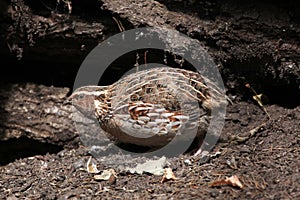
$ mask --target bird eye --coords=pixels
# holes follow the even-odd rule
[[[78,94],[78,99],[83,99],[85,97],[83,96],[85,95],[81,94],[79,96]]]

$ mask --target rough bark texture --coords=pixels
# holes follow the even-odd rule
[[[42,85],[30,84],[15,84],[0,88],[0,94],[1,104],[0,109],[1,113],[0,122],[0,140],[5,141],[14,138],[26,137],[35,140],[46,143],[50,143],[60,145],[66,144],[75,138],[75,130],[71,116],[72,110],[69,106],[63,106],[62,103],[70,89],[66,88],[61,88],[47,87]]]
[[[299,3],[291,1],[278,3],[260,2],[254,2],[241,5],[236,1],[219,2],[201,1],[139,1],[135,0],[119,1],[93,1],[89,3],[84,3],[77,1],[60,1],[56,4],[50,1],[40,1],[36,3],[18,0],[3,6],[2,13],[4,23],[1,23],[2,40],[0,52],[8,57],[7,62],[24,72],[29,80],[40,82],[31,74],[35,71],[42,71],[38,66],[32,66],[23,71],[21,65],[35,62],[39,62],[47,65],[47,74],[42,75],[46,84],[63,85],[71,86],[76,70],[84,58],[95,45],[112,35],[119,32],[117,23],[113,20],[113,16],[120,21],[126,30],[137,27],[150,26],[161,26],[177,30],[201,42],[218,64],[226,85],[232,93],[244,94],[244,83],[249,82],[273,99],[275,103],[283,104],[288,99],[299,98],[300,44],[299,12],[297,10]],[[14,74],[12,69],[8,76],[3,76],[4,80],[8,77],[16,80],[25,79]],[[14,55],[21,62],[16,62],[14,57],[8,55]],[[293,104],[297,104],[294,100]]]
[[[264,7],[263,3],[252,3],[240,6],[234,1],[213,3],[205,2],[200,3],[185,1],[181,3],[184,7],[180,9],[180,3],[177,7],[170,1],[161,1],[162,3],[152,0],[144,2],[134,0],[124,1],[115,1],[103,0],[104,4],[103,7],[110,10],[131,22],[135,27],[144,26],[164,26],[168,28],[175,29],[189,36],[198,40],[208,47],[208,51],[219,65],[228,88],[230,89],[230,81],[244,83],[248,81],[256,84],[272,96],[274,95],[272,88],[282,95],[290,95],[299,98],[300,62],[300,43],[299,14],[297,14],[293,4],[285,4],[285,7],[280,7],[281,4],[276,5],[267,5]],[[202,10],[196,10],[197,6],[202,8],[207,6],[206,11],[209,19],[203,19],[200,15]],[[167,7],[172,5],[177,8],[176,12]],[[284,91],[287,87],[291,90]]]

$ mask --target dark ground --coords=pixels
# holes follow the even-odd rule
[[[239,144],[219,144],[212,153],[220,150],[221,154],[204,163],[194,160],[190,166],[185,166],[183,160],[192,158],[187,155],[170,160],[172,169],[178,179],[163,183],[160,182],[162,176],[146,175],[119,174],[115,184],[110,185],[108,181],[98,182],[94,180],[93,175],[88,173],[85,166],[89,156],[82,146],[76,149],[63,150],[55,154],[38,155],[31,157],[20,159],[1,167],[1,188],[0,199],[9,198],[16,199],[26,197],[32,199],[39,199],[43,198],[52,199],[93,199],[97,198],[112,199],[190,199],[194,198],[207,199],[298,199],[300,195],[300,175],[299,171],[300,161],[300,132],[299,128],[300,114],[300,107],[289,109],[274,105],[268,105],[267,109],[272,118],[252,137],[248,140]],[[223,132],[224,135],[247,135],[249,131],[266,121],[266,117],[258,107],[252,103],[236,102],[228,107],[227,118]],[[210,187],[210,183],[221,178],[229,177],[236,174],[244,186],[243,190],[229,186]],[[103,163],[98,163],[98,170],[104,169]]]
[[[148,1],[140,2],[135,0],[119,1],[95,1],[82,5],[74,0],[72,14],[68,16],[68,10],[64,3],[59,4],[55,12],[61,15],[49,15],[51,9],[58,5],[44,1],[36,5],[28,1],[3,1],[0,12],[6,18],[1,18],[1,38],[0,53],[9,67],[8,71],[0,74],[2,85],[0,92],[0,120],[1,139],[0,156],[1,160],[0,173],[0,199],[156,199],[300,199],[300,107],[299,90],[300,76],[299,13],[295,2],[287,1],[276,4],[267,0],[260,4],[256,1],[242,5],[231,0],[224,4],[219,2],[200,1],[194,5],[193,1]],[[72,87],[73,81],[80,64],[89,51],[98,43],[119,31],[112,16],[120,20],[127,29],[146,26],[165,25],[188,35],[204,44],[220,68],[228,94],[233,100],[233,105],[228,105],[225,123],[220,141],[211,154],[216,155],[207,160],[194,159],[189,155],[168,159],[177,179],[161,183],[162,177],[147,174],[139,175],[119,173],[115,183],[94,180],[93,175],[86,171],[86,163],[90,155],[80,143],[71,124],[70,119],[66,119],[67,110],[56,118],[51,109],[59,107],[68,92],[60,87]],[[252,93],[244,84],[249,82],[255,90],[268,96],[269,100],[265,107],[271,117],[270,121],[264,112],[252,98]],[[210,187],[214,181],[237,174],[244,187],[242,189],[230,186]],[[24,49],[22,55],[17,48],[8,50],[7,44],[16,44]],[[26,87],[16,85],[12,87],[7,85],[12,83],[34,83]],[[106,169],[105,164],[97,161],[98,170]],[[249,138],[250,131],[258,127],[256,133]],[[193,162],[188,166],[183,162],[188,158]],[[76,31],[72,29],[72,22],[76,22]],[[30,7],[35,17],[31,18],[31,13],[26,6]],[[51,108],[47,115],[43,113],[47,108]],[[57,123],[59,128],[55,128],[51,122]],[[12,8],[4,15],[6,7]],[[102,5],[102,10],[99,15],[98,10]],[[80,9],[86,9],[83,14]],[[85,48],[79,48],[85,43]]]

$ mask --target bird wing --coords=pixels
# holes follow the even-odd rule
[[[147,103],[140,101],[135,102],[131,102],[125,105],[114,111],[114,119],[122,131],[128,134],[132,134],[136,137],[143,137],[147,138],[156,135],[168,135],[166,134],[174,135],[179,133],[179,131],[190,118],[186,115],[185,115],[179,111],[171,111],[167,110],[164,106],[160,104]]]

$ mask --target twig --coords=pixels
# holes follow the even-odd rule
[[[254,97],[253,95],[253,99],[256,100],[259,105],[266,114],[268,117],[268,119],[272,119],[271,118],[269,114],[263,104],[261,100],[261,95],[258,95],[254,89],[253,89],[249,83],[248,82],[245,86],[251,90],[255,95]]]
[[[112,17],[117,24],[120,31],[120,32],[124,32],[125,30],[125,29],[120,20],[119,20],[114,17]]]

